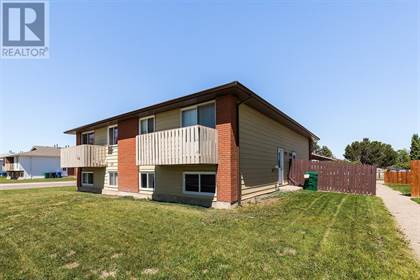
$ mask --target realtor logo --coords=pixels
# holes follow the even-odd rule
[[[1,56],[3,58],[49,58],[48,33],[48,3],[45,1],[1,1]]]

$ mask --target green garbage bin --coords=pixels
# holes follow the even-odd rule
[[[318,172],[310,171],[309,172],[305,172],[305,176],[304,189],[308,190],[317,191],[318,177]]]

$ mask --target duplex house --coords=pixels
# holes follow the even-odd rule
[[[319,139],[303,126],[238,82],[227,84],[102,120],[69,130],[64,133],[76,135],[76,146],[61,149],[61,167],[76,167],[77,185],[79,190],[84,191],[149,198],[161,201],[189,203],[222,208],[228,208],[250,198],[275,191],[282,185],[287,184],[287,176],[291,159],[296,158],[309,160],[312,143]]]
[[[62,172],[60,165],[60,147],[37,146],[33,146],[30,151],[4,155],[2,156],[3,162],[3,171],[7,173],[7,177],[14,179],[23,178],[21,179],[43,178],[45,173],[50,172]]]
[[[4,160],[1,156],[0,154],[0,177],[4,172]]]

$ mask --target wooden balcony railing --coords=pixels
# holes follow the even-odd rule
[[[137,165],[168,165],[191,164],[217,164],[217,133],[216,129],[206,127],[199,125],[189,127],[167,130],[136,136]]]
[[[79,145],[75,146],[61,149],[61,168],[80,167],[106,167],[106,162],[107,148],[106,146],[92,145]]]

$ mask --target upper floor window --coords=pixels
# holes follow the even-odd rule
[[[186,127],[195,125],[199,124],[208,127],[215,128],[215,105],[213,101],[212,103],[208,103],[188,108],[182,110],[182,127]]]
[[[94,132],[92,131],[90,132],[85,132],[81,134],[81,144],[88,144],[93,145],[94,143]]]
[[[150,133],[155,131],[154,126],[154,117],[149,117],[141,119],[140,120],[140,134],[145,134]]]
[[[116,126],[112,126],[108,128],[108,145],[117,145],[118,141],[118,127]]]

